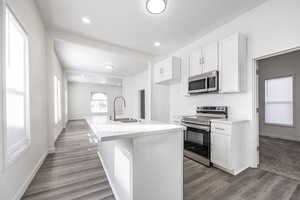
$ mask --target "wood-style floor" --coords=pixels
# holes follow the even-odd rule
[[[285,140],[267,137],[261,136],[260,139],[260,168],[286,177],[300,181],[300,142],[292,141]]]
[[[96,155],[96,145],[94,141],[93,134],[89,134],[89,129],[87,125],[84,121],[71,121],[68,126],[65,132],[59,137],[56,145],[57,149],[56,153],[49,155],[30,186],[23,197],[24,200],[69,200],[73,199],[92,200],[110,200],[114,199],[112,192],[102,167]],[[184,200],[300,200],[300,182],[262,169],[249,169],[236,176],[229,175],[215,168],[209,168],[186,158],[184,160]]]
[[[207,168],[191,160],[185,159],[184,164],[184,200],[300,200],[300,182],[295,180],[291,179],[260,169],[248,169],[236,176],[229,175],[215,168]]]
[[[97,156],[97,146],[95,141],[94,135],[89,132],[89,127],[85,121],[71,121],[68,125],[64,133],[61,134],[56,143],[56,152],[53,154],[49,154],[36,176],[24,195],[23,200],[114,200],[114,197],[102,166]]]

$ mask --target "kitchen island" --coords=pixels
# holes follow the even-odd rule
[[[108,120],[106,117],[97,117],[87,117],[87,121],[98,140],[98,154],[106,173],[115,196],[117,200],[183,200],[183,127],[178,125],[160,123],[152,121],[148,121],[125,123]]]

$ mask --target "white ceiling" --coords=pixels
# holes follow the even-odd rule
[[[141,57],[126,55],[98,48],[91,47],[89,46],[85,46],[65,41],[57,40],[55,42],[55,49],[58,57],[61,63],[66,70],[78,70],[82,71],[91,72],[101,73],[102,75],[123,77],[133,75],[137,73],[141,72],[147,69],[147,60]],[[113,66],[113,69],[106,69],[104,66],[109,65]]]
[[[108,42],[128,48],[156,55],[165,55],[195,40],[208,32],[240,15],[264,2],[266,0],[168,0],[167,10],[162,15],[151,15],[145,9],[145,4],[146,0],[51,0],[36,0],[36,1],[47,26],[53,29],[61,30],[65,30],[88,37]],[[92,22],[90,25],[84,24],[80,21],[83,16],[88,16]],[[162,45],[158,48],[154,48],[153,43],[158,40]]]
[[[67,70],[66,73],[67,80],[72,82],[91,83],[107,85],[122,87],[122,79],[117,77],[113,77],[104,75],[100,73],[93,73],[78,71],[70,70],[72,71]]]

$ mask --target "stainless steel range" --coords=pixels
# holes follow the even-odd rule
[[[182,125],[186,126],[186,130],[184,136],[184,155],[190,158],[207,166],[211,166],[210,156],[211,146],[211,124],[210,119],[220,119],[228,117],[228,108],[225,106],[208,106],[210,107],[204,106],[206,107],[197,107],[196,115],[183,117],[181,121]]]

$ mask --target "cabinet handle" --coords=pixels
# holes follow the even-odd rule
[[[164,72],[163,68],[160,68],[160,74],[163,74]]]
[[[206,63],[205,62],[205,57],[202,57],[202,64]]]
[[[225,131],[225,129],[221,128],[215,127],[216,130],[220,130]]]

